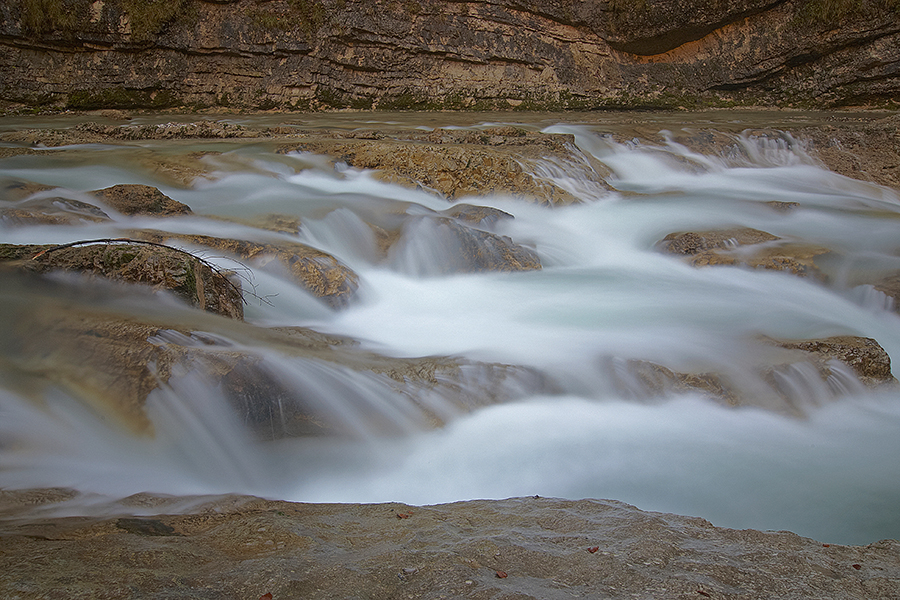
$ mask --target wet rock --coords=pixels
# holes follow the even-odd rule
[[[440,217],[413,219],[406,223],[403,234],[390,250],[389,261],[403,271],[424,275],[435,275],[468,272],[507,272],[537,270],[541,269],[541,262],[536,252],[513,242],[511,238],[476,229],[454,219]]]
[[[900,274],[885,278],[877,282],[874,286],[875,289],[881,292],[891,299],[891,304],[894,311],[900,313]]]
[[[486,132],[445,132],[441,130],[427,134],[402,134],[381,140],[339,139],[332,140],[314,139],[302,144],[282,145],[281,152],[301,150],[324,154],[353,167],[378,171],[381,179],[385,181],[432,190],[452,200],[467,196],[508,195],[545,204],[570,204],[578,200],[550,179],[534,177],[534,165],[551,157],[569,159],[575,150],[567,136],[540,134],[508,127]],[[593,174],[599,185],[603,179]]]
[[[274,243],[264,243],[199,235],[180,235],[145,231],[135,233],[143,239],[159,242],[174,240],[212,248],[251,262],[260,267],[283,271],[316,296],[333,308],[340,308],[347,305],[358,286],[358,274],[332,256],[309,246],[297,242],[281,241]]]
[[[791,350],[799,350],[806,353],[819,364],[822,370],[828,369],[827,363],[832,360],[837,360],[851,368],[860,381],[870,387],[896,383],[892,374],[890,357],[875,339],[853,336],[838,336],[822,339],[791,341],[780,340],[772,342],[783,348]]]
[[[50,197],[31,200],[19,203],[14,207],[0,207],[0,223],[17,226],[38,225],[73,225],[88,222],[110,221],[109,216],[96,206],[81,201],[59,197]]]
[[[197,257],[175,249],[156,245],[114,242],[84,245],[60,246],[0,245],[0,260],[8,267],[32,273],[73,272],[101,277],[113,281],[146,285],[158,290],[167,290],[200,309],[238,319],[243,318],[243,298],[239,284]]]
[[[198,385],[215,393],[217,399],[197,398],[209,410],[229,411],[251,434],[263,439],[316,435],[358,436],[406,433],[441,426],[452,416],[517,397],[528,389],[532,394],[551,387],[540,375],[526,368],[452,358],[397,358],[360,351],[354,341],[301,328],[265,328],[195,312],[187,319],[169,306],[149,304],[141,294],[131,298],[115,296],[101,286],[80,286],[64,280],[35,280],[17,271],[0,271],[0,306],[6,318],[0,324],[0,374],[9,387],[29,397],[51,384],[82,400],[105,420],[137,433],[152,434],[152,424],[147,413],[148,397],[162,388],[181,394],[182,402],[193,402]],[[139,302],[136,310],[126,311],[129,302]]]
[[[786,532],[717,528],[704,519],[644,511],[615,500],[562,500],[537,497],[471,501],[420,507],[397,504],[301,504],[237,496],[170,498],[143,494],[99,506],[92,497],[93,516],[79,518],[54,516],[59,509],[51,498],[32,506],[37,492],[6,492],[0,534],[12,551],[0,554],[0,596],[14,598],[25,590],[36,598],[65,588],[68,599],[123,598],[144,595],[173,599],[216,598],[381,598],[458,598],[651,597],[661,600],[738,596],[749,599],[770,598],[774,589],[780,597],[818,597],[875,600],[895,599],[900,580],[900,544],[890,539],[859,547],[824,543]],[[153,525],[131,527],[136,512]]]
[[[192,214],[191,208],[170,198],[155,188],[150,186],[134,184],[121,184],[93,192],[102,202],[125,215],[179,216]]]
[[[829,252],[826,248],[800,243],[788,242],[769,233],[749,228],[735,228],[726,230],[674,233],[668,235],[657,245],[665,252],[685,257],[692,266],[734,265],[782,271],[805,277],[809,276],[819,279],[826,278],[814,262],[814,258]]]
[[[741,365],[723,364],[714,371],[695,372],[673,369],[651,361],[613,358],[605,360],[602,367],[615,389],[625,397],[640,400],[664,398],[672,394],[697,393],[730,406],[755,406],[790,415],[804,416],[810,408],[824,404],[845,394],[860,390],[898,384],[892,374],[890,357],[874,339],[852,336],[837,336],[830,338],[803,340],[788,340],[762,339],[763,347],[747,354],[746,363]]]
[[[454,218],[476,227],[489,229],[493,227],[500,221],[514,218],[511,214],[495,208],[483,206],[477,206],[461,203],[455,205],[451,208],[441,212],[441,214]]]

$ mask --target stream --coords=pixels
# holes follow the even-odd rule
[[[367,224],[446,210],[450,203],[435,192],[385,182],[370,171],[302,152],[277,153],[267,140],[147,140],[75,145],[0,159],[0,182],[26,181],[64,189],[37,193],[96,203],[86,192],[124,183],[149,184],[194,210],[191,216],[161,218],[110,214],[110,221],[72,225],[0,225],[0,243],[60,244],[79,240],[120,237],[138,228],[262,241],[291,239],[329,253],[359,274],[359,288],[347,308],[333,310],[276,269],[257,269],[211,251],[204,258],[224,268],[238,270],[253,289],[240,327],[169,299],[140,292],[48,298],[47,288],[25,284],[0,290],[0,320],[27,305],[37,310],[63,302],[137,315],[158,314],[255,353],[285,386],[308,386],[360,435],[258,440],[229,409],[219,389],[189,372],[151,392],[146,406],[156,434],[142,437],[117,426],[72,392],[48,381],[38,394],[23,394],[14,369],[0,370],[0,489],[67,487],[82,491],[85,503],[147,491],[171,495],[241,493],[304,502],[403,502],[416,505],[519,496],[617,499],[647,510],[698,516],[724,527],[787,530],[825,542],[863,544],[900,535],[900,390],[865,388],[850,375],[839,385],[827,385],[794,371],[793,415],[762,402],[733,407],[684,389],[648,398],[621,384],[629,361],[650,361],[676,371],[727,373],[751,397],[764,382],[753,368],[766,351],[758,337],[801,340],[848,334],[876,339],[896,363],[900,356],[900,319],[888,299],[867,283],[900,269],[900,199],[894,190],[829,172],[788,131],[815,118],[721,113],[709,118],[648,114],[626,128],[612,115],[330,115],[297,117],[297,127],[310,131],[447,127],[483,129],[498,123],[573,137],[573,149],[586,159],[578,170],[549,161],[531,175],[552,182],[580,200],[577,204],[549,207],[501,195],[460,198],[460,202],[503,210],[515,218],[498,221],[491,230],[537,252],[543,269],[517,272],[443,273],[440,266],[455,249],[427,219],[409,226],[386,260],[375,260],[377,241]],[[446,424],[431,428],[379,378],[329,365],[313,365],[253,341],[248,327],[300,327],[357,340],[361,350],[397,358],[445,357],[522,367],[553,384],[539,390],[511,380],[503,402],[463,412],[441,395],[427,398]],[[696,268],[657,247],[668,233],[749,227],[830,250],[817,262],[826,280],[770,270],[735,267]],[[148,168],[147,156],[175,156],[205,152],[206,174],[185,187]],[[697,151],[669,139],[664,132],[721,125],[733,141],[730,151]],[[74,126],[84,117],[0,119],[0,130]],[[249,225],[255,217],[274,214],[298,218],[303,225],[296,232],[273,232]],[[358,403],[399,425],[391,436],[369,430]],[[285,121],[283,116],[222,116],[230,122],[261,126]],[[741,131],[764,125],[787,133],[777,139]],[[146,115],[136,122],[164,122],[172,116]],[[15,363],[9,342],[0,360]],[[625,129],[649,134],[627,140]],[[772,202],[793,206],[789,211],[773,210]]]

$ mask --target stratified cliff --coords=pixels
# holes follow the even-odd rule
[[[650,0],[40,0],[7,0],[0,5],[0,98],[7,103],[77,108],[162,108],[167,106],[312,109],[329,108],[435,109],[657,107],[769,104],[819,107],[858,104],[888,104],[900,97],[900,0]]]

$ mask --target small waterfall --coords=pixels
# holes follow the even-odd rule
[[[569,154],[518,160],[528,175],[576,202],[551,207],[495,194],[464,200],[496,218],[469,222],[440,195],[387,183],[374,173],[311,154],[231,141],[173,147],[167,142],[109,148],[72,147],[53,154],[0,158],[0,179],[63,187],[25,198],[91,201],[89,191],[121,183],[147,183],[191,207],[194,215],[171,218],[117,214],[97,223],[21,226],[0,223],[2,242],[20,244],[125,237],[138,230],[216,236],[260,244],[301,243],[332,255],[358,277],[358,289],[340,310],[327,305],[271,257],[248,259],[205,248],[204,259],[245,278],[245,323],[187,308],[172,296],[60,276],[39,280],[0,271],[0,488],[65,487],[116,497],[143,491],[173,494],[241,492],[301,501],[398,501],[421,503],[523,495],[615,498],[647,509],[700,515],[724,526],[790,530],[832,541],[868,542],[899,534],[900,473],[893,458],[900,448],[897,388],[867,388],[851,368],[831,358],[790,351],[771,340],[809,340],[841,335],[874,338],[895,361],[900,354],[900,323],[891,300],[871,283],[900,269],[896,230],[900,202],[895,191],[828,172],[789,131],[711,133],[709,143],[667,121],[648,141],[608,123],[529,124],[528,129],[573,136]],[[791,244],[827,249],[814,255],[817,278],[737,265],[698,268],[660,249],[666,235],[750,227],[773,235],[767,250]],[[204,176],[189,186],[175,185],[147,166],[147,155],[207,151]],[[147,357],[146,394],[133,402],[111,399],[106,385],[132,353]],[[130,345],[101,365],[91,362],[93,324],[127,322]],[[724,242],[721,251],[743,259],[757,250]],[[140,417],[144,429],[118,425]],[[172,241],[187,250],[200,251],[201,245]]]

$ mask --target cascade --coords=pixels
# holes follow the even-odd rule
[[[900,355],[900,323],[891,299],[871,286],[870,274],[900,271],[897,234],[900,200],[892,190],[829,172],[789,133],[774,137],[737,133],[724,151],[693,150],[662,129],[659,142],[624,140],[600,126],[574,122],[517,124],[530,130],[571,136],[570,157],[521,162],[529,177],[557,187],[580,201],[566,206],[544,206],[502,194],[457,198],[457,202],[502,211],[508,216],[475,227],[495,245],[483,251],[496,259],[505,238],[539,257],[541,270],[467,272],[457,264],[464,249],[459,235],[436,219],[452,205],[437,193],[386,182],[371,172],[303,151],[279,152],[264,144],[147,142],[139,145],[68,146],[57,152],[0,159],[0,179],[52,186],[15,202],[60,198],[92,203],[90,191],[125,182],[152,185],[194,211],[183,217],[126,216],[109,210],[109,220],[58,225],[0,225],[2,243],[31,244],[122,237],[141,229],[265,242],[301,242],[333,256],[360,276],[353,300],[338,311],[322,304],[272,259],[245,260],[174,238],[170,242],[238,275],[249,295],[243,324],[202,312],[162,293],[102,286],[62,275],[40,280],[0,274],[0,488],[65,487],[113,498],[146,491],[165,494],[246,493],[298,501],[428,503],[528,495],[618,499],[645,509],[703,516],[719,526],[787,529],[825,541],[863,543],[900,535],[900,465],[900,392],[895,388],[869,389],[840,361],[779,363],[785,351],[768,340],[809,340],[841,335],[874,338],[895,361]],[[92,382],[63,352],[23,355],[22,322],[49,327],[50,314],[63,319],[118,318],[139,323],[172,323],[148,342],[164,356],[191,357],[164,374],[161,362],[144,407],[148,424],[142,432],[119,422],[92,393]],[[821,279],[744,266],[699,268],[661,250],[661,240],[675,232],[726,230],[750,227],[793,242],[824,248]],[[147,155],[212,150],[205,175],[184,188],[161,179],[143,162]],[[263,378],[231,381],[256,403],[236,401],[216,370],[235,362]],[[255,221],[270,214],[294,220],[289,228],[262,228]],[[293,345],[291,330],[313,331],[329,341]],[[737,407],[715,397],[718,385],[734,391]],[[378,230],[394,232],[393,246],[385,252]]]

